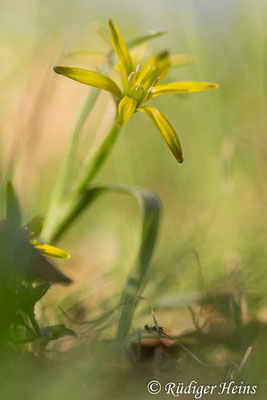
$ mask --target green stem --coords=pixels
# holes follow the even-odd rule
[[[94,106],[97,99],[100,93],[99,89],[91,86],[90,92],[85,103],[77,121],[75,128],[73,132],[71,144],[66,158],[63,164],[58,180],[58,184],[56,185],[53,199],[52,204],[52,209],[53,207],[57,208],[60,204],[63,199],[66,189],[68,180],[70,176],[73,165],[74,160],[76,156],[79,141],[82,130],[89,115]],[[100,71],[102,74],[108,73],[110,66],[105,64]]]
[[[59,214],[64,197],[66,193],[66,189],[76,155],[81,132],[84,126],[89,114],[93,107],[95,103],[100,92],[99,89],[92,87],[82,110],[77,121],[72,137],[72,139],[68,154],[63,164],[61,169],[56,183],[54,189],[50,203],[50,206],[47,213],[45,226],[43,230],[43,237],[48,239],[51,235],[51,231],[53,228],[55,215],[56,216]],[[100,72],[106,74],[109,70],[110,66],[109,64],[104,66]]]
[[[47,237],[47,233],[50,229],[50,225],[54,223],[53,222],[54,215],[57,215],[60,204],[64,196],[67,184],[67,181],[71,173],[72,165],[76,155],[80,135],[89,114],[94,105],[99,94],[99,90],[95,88],[92,88],[89,94],[85,104],[81,112],[74,130],[70,147],[66,158],[60,170],[58,178],[55,186],[47,216],[46,220],[47,224],[44,229],[43,235]]]
[[[96,175],[104,164],[110,154],[117,139],[120,131],[121,126],[115,121],[109,133],[99,148],[93,156],[89,161],[89,162],[85,168],[85,172],[80,181],[77,188],[74,192],[74,196],[78,196],[83,193],[83,192],[87,187],[90,182],[94,179]]]
[[[64,233],[65,229],[65,222],[69,219],[69,215],[73,213],[80,198],[80,197],[87,188],[88,184],[93,180],[101,168],[104,164],[111,152],[115,144],[119,134],[121,127],[115,121],[109,133],[94,155],[89,161],[84,170],[85,171],[73,192],[69,197],[67,202],[61,210],[61,215],[57,216],[57,218],[52,218],[49,222],[51,223],[46,230],[45,235],[45,239],[49,242],[55,243],[59,240]]]

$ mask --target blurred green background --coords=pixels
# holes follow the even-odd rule
[[[97,181],[126,183],[143,187],[156,193],[161,199],[163,210],[160,232],[148,282],[144,295],[154,304],[160,324],[175,333],[193,323],[178,307],[185,296],[194,294],[200,290],[193,249],[198,254],[206,291],[226,291],[238,284],[246,293],[248,318],[256,317],[267,321],[267,217],[266,208],[267,202],[266,69],[267,5],[265,0],[152,0],[44,1],[1,1],[0,3],[0,94],[1,174],[3,182],[10,165],[14,163],[14,180],[21,197],[25,212],[25,220],[35,214],[45,214],[58,169],[67,150],[75,123],[90,88],[57,76],[53,73],[53,65],[60,64],[95,69],[102,61],[100,56],[66,57],[69,51],[83,48],[88,49],[107,50],[107,45],[94,31],[95,22],[105,27],[110,16],[116,22],[124,36],[128,40],[154,29],[167,29],[167,35],[152,41],[142,49],[144,53],[166,49],[174,53],[191,53],[195,60],[194,64],[171,70],[170,80],[200,80],[220,83],[220,90],[187,95],[169,95],[153,100],[174,126],[181,140],[185,162],[179,166],[152,124],[140,113],[136,114],[125,127],[111,156]],[[134,261],[139,239],[140,224],[139,211],[133,200],[116,195],[107,195],[95,203],[69,232],[60,245],[71,253],[72,259],[60,266],[76,281],[71,288],[53,287],[47,296],[44,314],[56,321],[62,317],[58,305],[70,309],[76,304],[80,304],[79,315],[86,319],[98,314],[112,304],[116,304],[128,272]],[[103,93],[85,127],[80,148],[80,158],[74,171],[77,177],[85,159],[104,138],[115,111],[109,95]],[[142,305],[136,315],[134,328],[153,322],[146,307]]]

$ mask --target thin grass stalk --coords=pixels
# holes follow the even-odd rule
[[[65,193],[68,179],[71,173],[73,161],[75,158],[77,151],[78,144],[81,133],[87,119],[95,103],[100,92],[97,88],[92,88],[81,112],[73,132],[71,144],[69,149],[68,154],[63,164],[59,173],[59,176],[55,185],[50,204],[46,218],[46,223],[43,232],[43,236],[48,239],[51,235],[51,231],[53,230],[54,220],[55,215],[58,215],[58,211],[61,207]]]
[[[88,184],[91,183],[101,168],[104,164],[111,152],[115,144],[119,134],[121,127],[115,121],[109,132],[107,136],[96,152],[90,160],[84,170],[85,171],[77,185],[76,189],[69,196],[67,202],[63,202],[59,216],[56,213],[54,208],[54,215],[57,215],[57,219],[52,218],[48,221],[49,225],[48,225],[44,234],[45,240],[52,243],[56,243],[60,238],[61,234],[64,230],[65,223],[73,213],[77,205],[80,200],[80,196],[88,189]]]
[[[121,126],[117,124],[117,119],[116,119],[110,130],[109,134],[106,137],[99,148],[90,160],[85,168],[85,172],[75,190],[73,195],[77,196],[81,195],[87,188],[89,183],[93,180],[109,156],[116,142],[120,132]]]
[[[59,174],[58,184],[55,188],[55,192],[54,196],[55,204],[59,203],[63,198],[66,191],[67,183],[70,176],[72,170],[73,162],[76,156],[80,137],[82,130],[83,129],[87,119],[95,104],[98,97],[101,92],[98,88],[91,87],[91,89],[86,101],[80,114],[73,132],[72,137],[70,148],[62,167],[60,175]],[[106,65],[102,67],[100,73],[108,73],[110,66]]]
[[[136,262],[129,274],[122,293],[121,300],[122,307],[117,330],[116,338],[120,341],[125,340],[128,335],[131,328],[132,320],[147,280],[149,268],[155,245],[158,231],[160,214],[160,204],[158,199],[154,194],[144,191],[140,192],[131,191],[136,196],[143,211],[142,222],[142,232],[141,234],[139,250]]]
[[[91,89],[85,104],[81,112],[74,130],[71,143],[68,154],[63,165],[60,176],[59,183],[57,189],[57,193],[56,198],[59,202],[62,198],[63,199],[67,185],[67,182],[72,170],[73,161],[76,157],[78,145],[81,133],[89,114],[93,107],[100,93],[99,89],[95,88],[91,88]]]
[[[69,211],[57,226],[51,241],[57,242],[84,211],[89,206],[102,194],[108,192],[114,192],[131,195],[137,200],[142,212],[142,229],[138,251],[137,259],[129,274],[124,287],[120,301],[121,311],[116,338],[123,341],[128,335],[131,327],[133,317],[147,280],[150,263],[156,241],[158,230],[160,214],[160,203],[156,195],[141,188],[117,184],[102,184],[100,185],[89,185],[70,207]]]
[[[54,223],[55,216],[60,215],[59,210],[62,209],[64,201],[64,197],[66,194],[67,184],[71,174],[72,170],[73,163],[75,159],[77,153],[78,145],[81,133],[84,126],[89,115],[93,108],[100,93],[99,89],[92,87],[81,112],[78,119],[73,132],[70,147],[67,155],[60,170],[59,175],[57,181],[55,185],[47,215],[46,219],[46,223],[43,232],[43,236],[48,239],[51,237]],[[105,73],[109,71],[110,65],[104,65],[100,72]]]

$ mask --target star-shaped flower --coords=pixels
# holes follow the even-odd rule
[[[148,101],[160,95],[171,93],[176,93],[180,94],[197,92],[209,89],[217,89],[220,85],[206,82],[181,81],[166,83],[161,83],[168,73],[170,66],[170,60],[168,52],[164,51],[156,55],[141,65],[134,65],[133,61],[125,41],[117,27],[110,19],[109,26],[113,47],[119,61],[118,70],[122,73],[123,77],[122,88],[120,88],[116,82],[109,77],[94,71],[90,71],[85,69],[61,66],[54,67],[54,71],[77,81],[110,92],[115,98],[118,105],[117,110],[117,121],[120,126],[124,125],[135,112],[142,112],[150,118],[160,133],[179,163],[183,162],[183,158],[181,146],[179,139],[173,127],[161,111],[154,107],[143,105]]]

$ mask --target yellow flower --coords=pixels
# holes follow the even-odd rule
[[[6,219],[0,221],[0,282],[3,281],[10,282],[17,276],[21,279],[41,279],[53,283],[63,283],[70,284],[72,281],[54,266],[46,257],[65,258],[70,258],[70,255],[65,251],[52,245],[38,243],[36,239],[41,233],[43,226],[43,219],[40,217],[34,217],[29,223],[22,227],[22,220],[20,204],[14,188],[12,182],[8,180],[6,190]],[[7,278],[2,280],[1,277]]]
[[[26,232],[29,241],[34,248],[37,252],[32,250],[32,260],[31,275],[36,279],[42,279],[51,283],[60,283],[69,284],[73,281],[64,274],[53,264],[44,257],[67,259],[71,257],[66,251],[52,245],[39,243],[36,239],[40,234],[42,230],[43,224],[43,218],[36,216],[27,224],[23,228],[24,232]]]
[[[54,67],[55,72],[63,75],[82,83],[108,91],[115,97],[118,103],[117,116],[118,125],[124,125],[135,112],[141,112],[148,116],[153,122],[179,163],[183,162],[183,158],[181,146],[179,139],[173,127],[164,115],[156,107],[142,106],[149,100],[163,94],[172,93],[176,93],[180,94],[197,92],[209,89],[217,89],[220,85],[206,82],[180,81],[168,83],[161,83],[167,74],[171,64],[171,60],[169,56],[168,52],[164,51],[153,57],[142,65],[134,65],[133,61],[127,46],[120,32],[115,24],[109,19],[109,26],[113,47],[119,61],[118,69],[123,75],[123,90],[110,78],[97,72],[76,68],[61,66]],[[183,64],[183,59],[179,61]]]
[[[40,234],[42,230],[43,224],[43,218],[38,216],[36,216],[24,226],[24,230],[25,230],[28,236],[31,243],[41,254],[47,257],[56,258],[66,259],[70,258],[70,255],[66,251],[52,245],[39,243],[36,239]]]
[[[52,283],[60,283],[69,284],[73,282],[45,257],[69,258],[69,254],[62,250],[53,246],[41,244],[37,243],[34,238],[38,231],[31,228],[40,226],[40,218],[36,217],[24,228],[17,226],[10,220],[4,220],[0,221],[0,273],[1,285],[4,281],[8,285],[18,278],[21,279],[39,280],[40,279]]]

